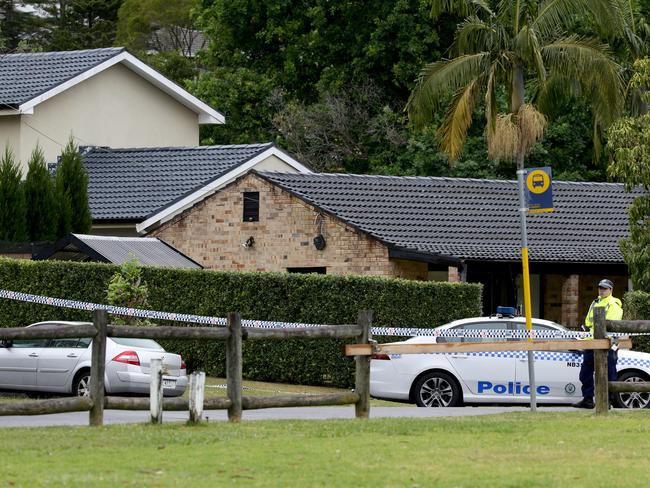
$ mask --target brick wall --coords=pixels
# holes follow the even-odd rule
[[[289,268],[316,267],[325,267],[328,274],[342,275],[347,274],[376,275],[410,279],[427,280],[427,263],[402,260],[390,260],[386,246],[327,215],[255,175],[247,175],[154,230],[148,235],[159,237],[207,268],[225,270],[258,271],[285,271]],[[260,192],[260,213],[258,222],[243,222],[243,192]],[[323,250],[316,250],[312,240],[320,233],[324,234],[327,244]],[[254,246],[246,248],[242,245],[250,237],[254,238]]]
[[[598,295],[597,284],[604,276],[596,275],[577,275],[544,275],[544,294],[543,301],[544,318],[557,322],[572,328],[576,328],[583,324],[589,307],[592,302]],[[605,276],[615,282],[614,295],[620,299],[627,290],[627,276]]]

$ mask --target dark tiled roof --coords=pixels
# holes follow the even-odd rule
[[[162,209],[247,161],[272,146],[272,143],[262,144],[215,146],[119,149],[94,148],[84,154],[84,161],[89,177],[89,201],[93,220],[141,220],[154,212]]]
[[[370,176],[334,174],[292,174],[259,172],[262,177],[397,249],[475,260],[519,260],[521,246],[517,181],[505,181],[451,178]],[[624,262],[617,243],[629,233],[627,209],[634,195],[625,192],[622,184],[553,182],[554,212],[545,214],[529,214],[527,220],[530,260],[540,262]]]
[[[124,48],[106,48],[79,51],[9,54],[0,57],[0,104],[5,108],[9,107],[16,108],[20,105],[109,59],[124,51]]]

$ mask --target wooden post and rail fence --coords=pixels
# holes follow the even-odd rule
[[[306,394],[293,394],[268,397],[242,396],[242,340],[323,339],[355,339],[360,343],[369,343],[371,334],[372,311],[361,311],[356,324],[280,329],[242,328],[240,314],[234,313],[228,314],[228,327],[185,327],[167,326],[141,327],[108,325],[106,311],[100,309],[93,312],[93,324],[62,326],[52,329],[26,328],[0,328],[0,340],[72,338],[92,337],[90,393],[88,397],[61,398],[0,404],[0,416],[17,415],[34,415],[81,411],[89,411],[89,425],[94,426],[103,425],[104,409],[151,410],[153,422],[161,422],[163,410],[174,411],[190,411],[190,421],[199,422],[203,409],[226,409],[230,422],[240,422],[243,410],[284,407],[342,405],[355,405],[356,418],[367,418],[369,414],[370,396],[369,380],[370,376],[370,357],[356,358],[355,391],[343,393],[310,395]],[[200,340],[218,340],[226,342],[227,397],[203,398],[204,375],[194,374],[190,375],[190,399],[178,398],[162,398],[161,364],[152,364],[152,384],[150,398],[105,396],[106,337]]]
[[[239,313],[229,313],[227,328],[158,326],[154,327],[108,326],[105,310],[94,310],[93,325],[63,326],[54,329],[0,328],[0,340],[54,338],[92,337],[91,393],[89,397],[81,397],[32,401],[0,405],[0,416],[13,415],[32,415],[89,410],[89,425],[103,425],[103,409],[151,410],[153,421],[160,422],[163,410],[174,411],[190,410],[190,421],[200,421],[202,409],[227,409],[229,422],[241,421],[242,410],[283,407],[341,405],[354,404],[356,418],[368,418],[370,405],[370,357],[374,354],[409,354],[466,352],[594,350],[596,403],[596,414],[607,414],[609,392],[650,392],[650,382],[608,382],[607,369],[607,355],[614,341],[622,348],[630,348],[632,344],[629,338],[613,339],[606,337],[607,332],[635,333],[650,333],[650,321],[605,320],[605,309],[595,308],[594,313],[594,340],[533,340],[490,342],[410,344],[396,343],[379,344],[371,340],[372,311],[360,312],[356,325],[325,325],[317,327],[276,329],[242,328]],[[226,342],[227,397],[203,398],[204,377],[194,374],[190,379],[191,398],[162,398],[162,381],[153,381],[151,398],[139,398],[104,396],[104,374],[106,359],[106,337],[201,340],[221,340]],[[297,339],[328,339],[332,338],[356,338],[358,343],[345,345],[345,356],[355,356],[355,390],[348,393],[311,395],[294,394],[269,397],[242,396],[242,340]]]

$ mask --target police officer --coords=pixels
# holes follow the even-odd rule
[[[602,279],[598,285],[598,293],[599,297],[593,301],[585,319],[585,325],[592,334],[593,340],[594,324],[594,308],[599,307],[605,308],[605,316],[607,320],[621,320],[623,312],[622,308],[622,304],[619,299],[612,296],[613,288],[613,281],[606,279]],[[583,398],[580,402],[573,404],[574,407],[590,409],[594,408],[594,350],[583,350],[583,360],[580,371],[579,378],[582,384],[582,392]],[[608,381],[616,381],[617,377],[616,369],[617,359],[617,352],[611,348],[608,352]]]

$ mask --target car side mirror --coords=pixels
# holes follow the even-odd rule
[[[9,348],[13,346],[13,342],[10,340],[2,340],[4,341],[0,341],[0,347],[7,348]]]

